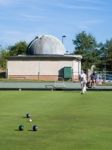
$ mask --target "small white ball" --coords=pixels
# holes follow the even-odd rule
[[[30,117],[29,122],[32,122],[32,119]]]

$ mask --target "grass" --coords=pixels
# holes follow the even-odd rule
[[[112,150],[112,92],[89,92],[82,96],[79,92],[75,92],[53,91],[55,92],[47,91],[4,91],[0,91],[0,149],[3,150],[107,150]],[[31,124],[25,117],[26,113],[31,113],[33,122],[32,120]],[[37,132],[31,131],[33,125],[38,125],[39,129]],[[20,124],[24,124],[24,131],[18,131],[18,127]]]

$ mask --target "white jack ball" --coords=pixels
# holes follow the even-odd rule
[[[29,122],[32,122],[32,119],[30,117]]]

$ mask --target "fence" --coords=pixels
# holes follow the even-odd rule
[[[98,71],[97,74],[97,80],[102,80],[104,82],[112,82],[112,71]]]

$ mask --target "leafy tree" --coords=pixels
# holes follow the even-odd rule
[[[17,43],[15,43],[15,45],[10,46],[6,49],[1,49],[0,54],[0,68],[5,69],[6,69],[6,61],[9,56],[14,56],[26,54],[27,45],[28,45],[25,41],[21,41]]]
[[[7,49],[2,49],[0,52],[0,68],[2,69],[6,69],[7,56],[8,58],[10,56],[9,51],[5,50]]]
[[[112,37],[110,40],[106,40],[105,44],[104,45],[104,56],[105,62],[105,66],[108,71],[112,71]]]
[[[85,69],[90,68],[93,64],[96,65],[99,55],[99,53],[97,47],[97,43],[94,37],[90,34],[88,34],[84,31],[80,32],[82,33],[77,34],[74,40],[73,39],[73,43],[75,47],[75,49],[74,54],[78,54],[82,55],[83,59],[82,60],[82,68]]]
[[[82,53],[82,55],[85,51],[89,51],[92,50],[97,46],[95,38],[90,34],[88,34],[84,31],[82,31],[82,32],[76,35],[75,40],[73,40],[73,44],[75,45],[75,53]]]
[[[10,46],[8,47],[10,55],[13,56],[22,55],[26,54],[26,52],[28,44],[24,41],[20,41],[20,42],[14,44],[16,45]]]

